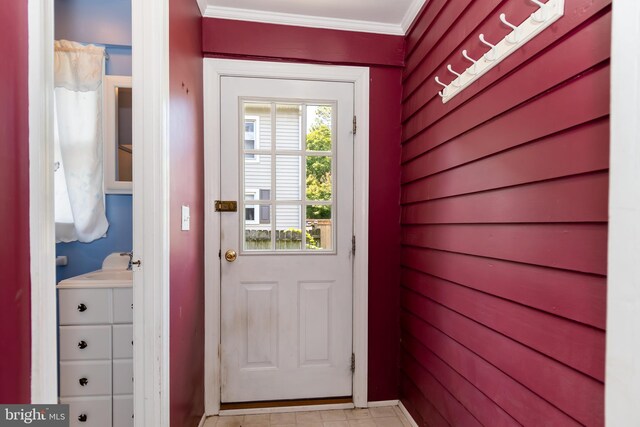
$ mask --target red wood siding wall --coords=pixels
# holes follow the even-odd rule
[[[0,69],[0,182],[3,188],[0,192],[0,270],[2,274],[0,281],[0,403],[30,403],[31,353],[30,280],[29,215],[29,202],[28,79],[28,50],[27,1],[11,1],[3,3],[0,15],[0,26],[2,33],[0,40],[0,57],[6,59]]]
[[[604,425],[604,382],[609,124],[609,66],[611,18],[611,0],[566,0],[565,16],[449,102],[442,104],[434,76],[450,82],[447,64],[460,71],[471,65],[462,58],[461,49],[468,49],[471,57],[479,57],[487,50],[477,41],[480,33],[496,43],[509,32],[498,18],[503,11],[512,22],[521,22],[535,10],[529,1],[429,0],[407,37],[406,67],[403,78],[401,338],[401,399],[421,425],[485,426],[526,425]]]
[[[399,329],[399,292],[400,248],[399,199],[400,195],[401,75],[404,47],[404,37],[353,32],[205,18],[203,22],[203,50],[205,56],[257,60],[346,64],[370,67],[370,195],[369,227],[371,231],[369,238],[369,355],[368,396],[370,401],[398,399]]]
[[[194,0],[170,0],[169,40],[170,60],[170,244],[170,426],[196,427],[204,412],[204,210],[203,200],[204,188],[203,139],[203,85],[201,39],[201,14]],[[181,205],[190,205],[191,231],[181,231]]]

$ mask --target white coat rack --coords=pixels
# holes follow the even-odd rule
[[[500,16],[501,22],[511,28],[512,32],[495,45],[486,40],[483,33],[479,35],[480,41],[491,49],[476,61],[468,55],[467,50],[462,50],[462,56],[473,64],[461,73],[456,72],[451,65],[447,65],[448,71],[456,77],[448,84],[443,83],[436,75],[435,80],[439,85],[443,86],[443,90],[439,92],[443,103],[447,102],[519,48],[525,44],[564,15],[564,0],[548,0],[546,4],[538,0],[529,0],[540,8],[518,26],[510,23],[503,12]]]

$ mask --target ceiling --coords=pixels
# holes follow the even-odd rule
[[[404,35],[422,6],[426,0],[197,0],[202,12],[205,17],[211,17],[290,25],[387,34]]]

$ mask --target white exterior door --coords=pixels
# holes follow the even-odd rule
[[[221,77],[221,200],[237,201],[237,212],[221,212],[221,402],[238,402],[352,396],[352,329],[353,141],[352,125],[354,88],[352,83],[230,77]]]

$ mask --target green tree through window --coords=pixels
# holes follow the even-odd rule
[[[331,157],[327,156],[307,156],[306,163],[306,195],[308,200],[316,200],[327,201],[331,200],[332,194]],[[332,110],[330,106],[319,106],[316,110],[316,115],[314,120],[309,129],[306,140],[307,151],[331,151],[331,114]],[[306,213],[308,219],[331,219],[331,206],[317,206],[307,206]]]

